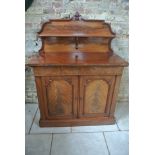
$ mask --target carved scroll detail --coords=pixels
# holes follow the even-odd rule
[[[47,80],[49,81],[45,83],[45,86],[46,88],[50,86],[50,83],[53,81],[51,80]]]

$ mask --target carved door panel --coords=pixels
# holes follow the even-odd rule
[[[46,117],[49,119],[58,119],[73,118],[77,117],[77,100],[78,78],[74,76],[64,76],[62,77],[44,77],[42,81],[43,85],[44,93],[44,97],[46,113]]]
[[[112,97],[114,87],[115,77],[116,76],[82,76],[80,80],[80,116],[78,117],[86,117],[109,116],[110,108]]]

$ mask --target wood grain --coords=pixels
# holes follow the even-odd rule
[[[110,111],[110,107],[112,99],[112,95],[114,87],[114,83],[115,79],[114,76],[81,76],[80,81],[80,117],[95,117],[108,116]]]
[[[72,101],[73,103],[72,97],[73,93],[72,95],[72,85],[67,82],[68,81],[62,80],[52,80],[49,85],[48,85],[46,89],[47,89],[47,94],[48,106],[49,114],[52,115],[71,115],[72,113]]]
[[[105,111],[106,104],[107,98],[109,87],[106,81],[102,80],[92,80],[89,82],[87,82],[87,85],[85,87],[84,106],[84,114],[104,113]]]
[[[54,120],[41,120],[39,121],[39,125],[42,127],[62,127],[71,126],[69,127],[74,126],[79,126],[94,125],[105,125],[114,124],[115,122],[115,118],[113,117],[105,117],[101,116],[103,117],[91,118],[85,118],[71,119],[73,120],[68,119]]]
[[[44,37],[56,36],[63,37],[79,36],[80,38],[81,36],[88,37],[92,36],[95,37],[114,37],[115,35],[115,33],[113,33],[109,25],[109,24],[106,23],[100,20],[84,20],[80,21],[62,20],[50,20],[49,22],[45,23],[42,29],[39,33],[39,36]]]
[[[69,118],[73,118],[77,116],[77,88],[78,90],[77,83],[77,77],[73,76],[66,76],[62,77],[44,77],[43,80],[43,94],[45,98],[44,102],[46,103],[46,117],[50,119],[56,119]]]
[[[115,37],[115,33],[114,32],[113,33],[109,24],[102,20],[70,20],[72,19],[67,20],[63,19],[65,20],[51,20],[43,24],[42,28],[38,34],[42,41],[42,46],[40,50],[40,54],[42,55],[46,53],[59,52],[57,53],[66,52],[90,52],[109,53],[113,53],[113,51],[111,47],[111,42],[114,37]]]
[[[35,76],[57,76],[64,75],[62,76],[67,75],[121,75],[123,70],[123,67],[104,67],[100,66],[96,67],[97,66],[92,67],[88,66],[82,66],[78,67],[72,66],[74,67],[68,66],[60,66],[44,67],[45,66],[41,67],[40,66],[38,67],[34,67],[34,72]]]
[[[37,90],[38,100],[40,112],[40,120],[45,120],[46,119],[45,112],[45,107],[46,109],[44,102],[43,90],[42,85],[42,81],[41,77],[35,77],[36,88]]]
[[[44,46],[42,50],[46,53],[55,52],[61,53],[62,52],[94,52],[94,50],[100,53],[112,52],[112,49],[108,46],[107,45],[110,41],[110,39],[106,38],[102,39],[104,38],[90,37],[91,38],[85,37],[78,37],[80,38],[74,37],[47,37],[49,38],[45,38]]]
[[[114,54],[111,56],[106,55],[103,53],[85,53],[80,52],[64,53],[62,52],[61,54],[55,53],[46,54],[43,56],[38,55],[40,56],[35,55],[30,57],[28,61],[29,61],[27,65],[30,66],[34,67],[39,66],[77,66],[87,66],[92,67],[96,66],[115,67],[123,67],[128,66],[128,62],[127,62],[116,54]],[[76,61],[76,56],[78,56],[78,58]]]

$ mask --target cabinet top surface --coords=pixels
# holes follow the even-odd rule
[[[90,54],[86,53],[82,53],[78,52],[80,53],[64,53],[60,54],[54,53],[46,54],[43,56],[39,55],[31,56],[28,61],[27,65],[30,66],[66,66],[102,66],[128,66],[128,62],[127,62],[117,55],[115,54],[111,55],[113,56],[108,57],[104,57],[103,54],[94,53]]]

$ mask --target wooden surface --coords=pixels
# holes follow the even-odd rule
[[[40,94],[45,96],[44,101],[46,105],[45,110],[46,108],[46,113],[48,118],[51,119],[73,118],[77,116],[77,100],[76,102],[77,94],[77,77],[71,76],[60,76],[56,77],[46,77],[42,78],[42,82],[43,94]]]
[[[46,54],[43,56],[38,55],[30,57],[27,65],[32,66],[97,66],[128,66],[128,63],[120,57],[118,55],[114,54],[112,56],[108,56],[100,53],[84,53],[79,52],[75,53],[60,53],[62,54],[54,53]],[[79,57],[76,57],[77,56]]]
[[[56,36],[63,37],[70,37],[75,36],[79,37],[83,36],[84,37],[115,37],[115,33],[113,33],[110,27],[110,25],[101,20],[77,20],[79,21],[74,20],[74,21],[68,19],[66,20],[51,20],[43,25],[43,26],[40,32],[39,31],[39,36],[44,37]]]
[[[117,67],[101,66],[35,66],[37,67],[33,67],[33,69],[35,76],[45,76],[43,77],[50,76],[57,76],[64,75],[62,76],[67,75],[67,76],[70,75],[103,75],[101,76],[105,75],[109,75],[113,76],[117,75],[121,75],[123,70],[123,67]]]
[[[82,125],[103,124],[114,123],[114,113],[116,101],[117,94],[119,89],[119,84],[123,69],[122,66],[119,71],[117,67],[97,67],[96,65],[97,70],[91,71],[89,74],[89,71],[84,73],[83,72],[79,72],[75,75],[76,67],[72,67],[68,66],[62,69],[64,72],[61,72],[59,66],[52,66],[48,67],[39,66],[33,67],[35,76],[37,83],[37,88],[38,92],[41,115],[44,114],[41,117],[40,126],[55,126]],[[87,68],[89,66],[76,66],[81,70]],[[94,120],[91,122],[87,122],[91,118]],[[105,120],[105,122],[100,122],[101,120]],[[65,72],[66,68],[67,72]]]
[[[80,97],[81,101],[80,112],[81,117],[93,117],[104,116],[108,116],[109,112],[109,108],[111,101],[111,96],[113,92],[115,77],[113,76],[81,76],[80,83]]]
[[[42,28],[38,34],[42,41],[42,48],[40,49],[40,53],[50,53],[54,52],[58,53],[63,52],[85,52],[89,53],[90,52],[109,53],[109,54],[113,53],[113,51],[111,47],[111,42],[114,37],[115,37],[115,33],[113,32],[112,31],[110,25],[104,21],[100,20],[86,20],[78,18],[76,18],[76,20],[71,19],[63,20],[51,20],[43,24]]]
[[[58,52],[56,53],[61,52],[94,52],[94,50],[100,53],[106,53],[112,51],[112,50],[109,45],[108,47],[107,45],[111,39],[107,38],[95,37],[47,37],[49,38],[45,38],[43,50],[45,53]]]
[[[123,70],[124,67],[129,66],[127,62],[113,52],[111,48],[111,40],[115,37],[115,33],[113,33],[109,24],[102,20],[83,20],[77,12],[73,18],[66,20],[51,20],[43,25],[42,28],[38,34],[42,41],[42,46],[39,52],[39,55],[32,56],[29,58],[27,66],[33,67],[37,91],[40,113],[41,115],[39,123],[41,127],[54,126],[64,126],[87,125],[112,124],[115,122],[114,114],[119,86]]]

